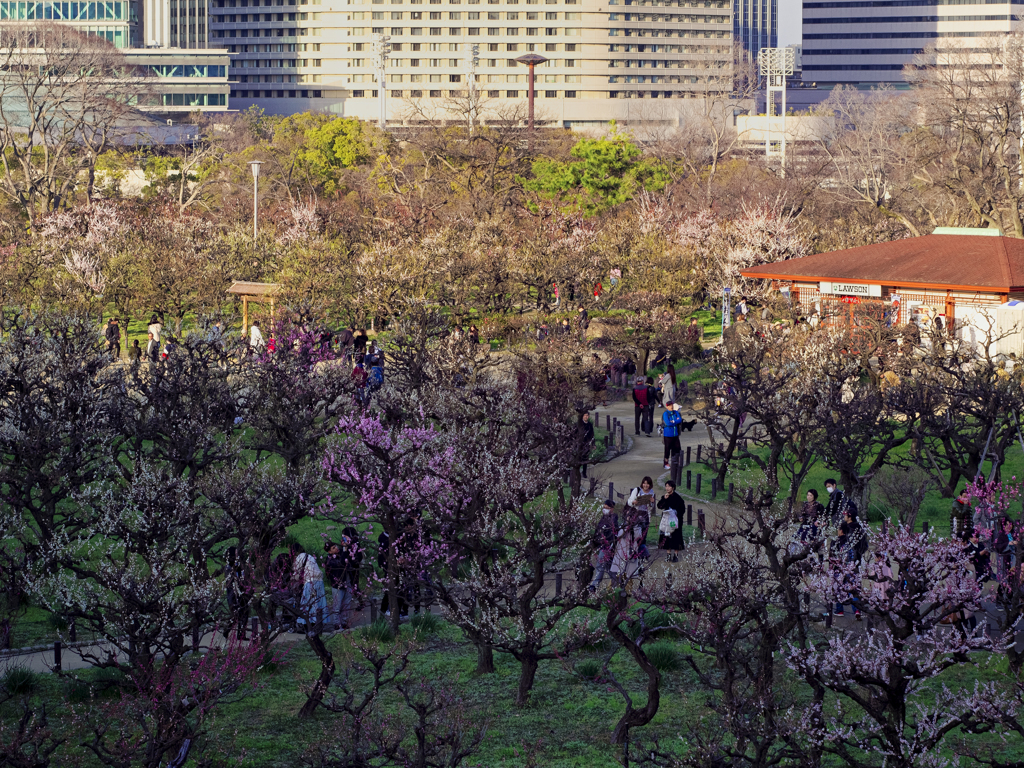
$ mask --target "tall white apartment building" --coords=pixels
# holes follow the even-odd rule
[[[613,119],[626,122],[671,121],[678,108],[657,100],[697,97],[732,91],[732,9],[730,0],[379,0],[325,0],[321,5],[296,5],[304,0],[211,0],[211,43],[226,47],[231,55],[232,108],[243,109],[254,103],[270,113],[284,114],[311,109],[376,120],[380,85],[376,81],[373,42],[377,34],[391,37],[385,80],[388,121],[396,123],[443,117],[454,102],[467,97],[469,76],[474,76],[483,119],[527,98],[528,70],[514,59],[533,52],[549,60],[536,68],[537,119],[561,125],[599,125]],[[466,62],[469,46],[476,46],[478,60],[471,71]]]
[[[818,91],[828,91],[838,84],[850,84],[867,88],[884,83],[904,85],[902,70],[924,47],[948,40],[959,40],[961,45],[970,45],[970,39],[1010,33],[1024,14],[1024,4],[983,0],[805,0],[803,4],[803,32],[802,36],[803,82],[806,87],[813,83]]]

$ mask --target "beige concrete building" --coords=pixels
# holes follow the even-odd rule
[[[549,59],[536,70],[537,119],[571,127],[599,126],[613,119],[629,123],[677,121],[678,106],[654,101],[703,96],[731,91],[732,9],[729,0],[647,0],[638,3],[625,0],[369,0],[345,4],[339,0],[301,6],[302,0],[210,0],[211,42],[231,53],[232,108],[243,109],[254,103],[274,115],[314,109],[376,121],[379,109],[373,45],[376,35],[390,36],[385,88],[387,118],[394,123],[443,118],[456,119],[469,94],[469,77],[474,78],[481,119],[511,113],[526,103],[528,70],[514,60],[531,51]],[[476,63],[468,66],[475,46]]]

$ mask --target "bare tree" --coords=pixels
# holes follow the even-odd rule
[[[1024,237],[1024,188],[1020,152],[1022,137],[1022,112],[1020,84],[1024,73],[1024,36],[1018,34],[966,41],[944,40],[939,48],[932,46],[916,57],[905,73],[909,82],[916,87],[917,107],[914,123],[927,127],[924,163],[917,175],[920,181],[934,186],[966,208],[965,214],[976,223],[998,228],[1015,237]]]
[[[838,86],[818,110],[835,119],[821,123],[827,129],[818,141],[818,150],[828,159],[831,179],[830,192],[842,201],[861,206],[869,206],[902,223],[917,237],[921,234],[919,217],[913,213],[913,190],[920,182],[914,175],[921,165],[920,142],[907,129],[914,124],[915,109],[911,99],[887,87],[867,93],[852,86]]]
[[[0,191],[17,202],[28,217],[30,228],[35,232],[42,216],[61,207],[75,191],[81,173],[93,170],[97,156],[113,144],[119,121],[133,109],[130,105],[140,81],[111,43],[57,24],[33,25],[0,25]]]

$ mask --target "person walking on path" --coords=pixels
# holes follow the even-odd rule
[[[950,533],[951,537],[956,537],[963,538],[963,535],[973,529],[973,513],[970,503],[970,495],[965,487],[954,501],[951,507],[950,516]]]
[[[586,479],[588,462],[595,441],[594,424],[590,420],[589,412],[585,412],[580,416],[580,421],[577,426],[577,438],[579,442],[579,454],[581,458],[581,476]]]
[[[142,348],[140,347],[138,339],[134,339],[132,344],[128,349],[128,356],[132,365],[136,365],[140,364],[142,357]]]
[[[104,332],[107,344],[107,350],[115,360],[120,358],[120,341],[121,333],[117,318],[110,318]]]
[[[666,409],[662,416],[664,451],[664,468],[669,469],[672,456],[681,453],[681,446],[679,436],[682,417],[678,411],[673,400],[669,399],[665,404]]]
[[[663,402],[667,408],[669,403],[675,401],[676,377],[674,367],[670,364],[665,372],[660,376],[660,385],[662,393]]]
[[[658,392],[654,385],[654,381],[653,377],[646,377],[647,405],[643,419],[643,430],[648,437],[652,436],[654,428],[654,410],[657,402]]]
[[[152,314],[147,328],[147,332],[150,333],[155,341],[156,346],[159,347],[161,341],[162,323],[157,314]]]
[[[624,509],[622,526],[618,529],[610,567],[614,582],[620,586],[637,573],[641,564],[639,553],[640,547],[643,542],[643,532],[642,517],[638,510],[628,506]]]
[[[657,508],[664,511],[659,527],[659,549],[670,552],[670,562],[678,562],[678,552],[684,550],[684,545],[681,528],[681,523],[685,509],[685,505],[682,499],[676,492],[675,484],[670,480],[665,483],[665,494],[657,503]]]
[[[594,536],[594,543],[596,551],[594,562],[595,574],[589,586],[590,592],[595,592],[606,574],[611,575],[611,568],[618,531],[618,518],[615,512],[615,506],[613,500],[607,500],[604,504],[602,515],[597,524]]]
[[[637,510],[641,517],[641,524],[643,529],[642,542],[646,542],[647,535],[650,524],[651,517],[655,509],[656,500],[654,489],[654,483],[651,477],[645,476],[642,480],[640,486],[631,489],[627,502],[629,506]]]
[[[294,573],[296,580],[302,583],[302,592],[296,624],[299,628],[305,628],[308,633],[315,636],[320,630],[323,619],[327,614],[327,605],[322,573],[313,556],[307,553],[301,553],[295,558]]]
[[[358,578],[358,571],[361,555],[357,550],[357,544],[353,535],[354,529],[347,527],[343,530],[340,544],[332,542],[327,545],[328,556],[325,568],[328,581],[331,587],[332,593],[331,621],[337,629],[348,629],[348,615],[350,610],[354,588]]]
[[[632,395],[635,408],[635,433],[638,437],[642,430],[650,436],[647,426],[648,398],[648,388],[645,380],[641,377],[637,377],[634,386]]]
[[[153,333],[149,331],[146,353],[147,356],[151,362],[158,362],[160,351],[160,346],[158,340],[155,339]]]
[[[258,351],[265,347],[265,341],[257,322],[254,321],[251,325],[250,334],[250,348],[254,351]]]
[[[580,305],[577,311],[577,327],[581,340],[585,340],[587,330],[589,326],[589,316],[587,311],[584,306]]]

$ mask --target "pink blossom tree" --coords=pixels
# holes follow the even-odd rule
[[[880,560],[868,570],[871,586],[863,588],[855,561],[824,561],[810,574],[809,586],[829,604],[857,600],[861,610],[875,625],[870,632],[838,631],[807,647],[790,646],[786,654],[788,665],[814,689],[824,689],[837,697],[834,710],[826,709],[821,701],[803,709],[799,727],[810,745],[856,768],[884,764],[901,768],[947,764],[943,751],[961,752],[957,741],[949,737],[958,729],[988,716],[993,702],[1005,698],[997,683],[976,683],[972,690],[953,690],[934,678],[955,667],[973,667],[976,651],[998,652],[1002,645],[987,636],[982,625],[971,631],[960,617],[952,627],[942,624],[950,616],[970,615],[980,607],[981,592],[963,541],[940,540],[902,529],[874,535],[874,553]],[[892,578],[883,575],[882,562],[891,566]]]

